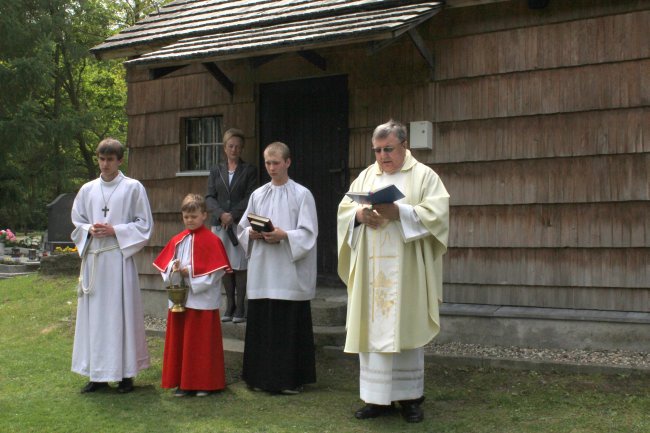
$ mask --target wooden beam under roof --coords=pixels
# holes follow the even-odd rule
[[[234,84],[220,68],[213,62],[206,62],[202,64],[218,82],[227,90],[231,97],[231,99],[234,94]]]
[[[259,68],[261,66],[282,55],[284,53],[276,53],[278,54],[262,55],[257,56],[248,58],[250,65],[253,69]]]
[[[188,65],[185,64],[181,65],[177,65],[161,67],[153,68],[150,69],[149,72],[150,79],[155,80],[163,77],[178,70],[183,68]]]
[[[306,60],[323,71],[326,71],[327,65],[326,59],[321,56],[313,50],[302,50],[297,52],[298,55]]]
[[[419,33],[416,28],[411,28],[408,32],[411,40],[417,49],[420,54],[426,62],[429,67],[430,73],[430,79],[434,80],[435,76],[434,75],[435,70],[434,67],[435,66],[434,55],[429,49]]]

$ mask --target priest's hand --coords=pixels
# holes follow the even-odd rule
[[[371,228],[376,229],[380,227],[386,220],[374,210],[368,207],[364,207],[357,210],[356,219],[359,223],[367,225]]]
[[[263,232],[262,235],[264,239],[267,243],[272,243],[272,244],[281,242],[283,240],[287,239],[288,237],[287,233],[283,230],[276,227],[273,231],[269,232]]]
[[[378,204],[373,206],[373,210],[374,210],[382,217],[388,220],[400,220],[399,207],[394,203],[386,203],[384,204]]]
[[[108,237],[115,236],[115,232],[113,227],[109,224],[95,223],[91,227],[89,231],[92,236],[98,238],[104,238]]]

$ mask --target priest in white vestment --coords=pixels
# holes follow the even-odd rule
[[[242,377],[250,388],[287,394],[296,394],[304,384],[312,383],[316,381],[315,360],[310,300],[315,297],[316,275],[316,243],[318,232],[318,225],[314,198],[308,189],[289,178],[288,171],[291,161],[288,147],[283,143],[276,142],[268,145],[264,152],[265,166],[272,180],[253,192],[239,224],[239,241],[249,257],[247,293],[249,301]],[[258,232],[252,229],[247,217],[249,213],[270,218],[275,230],[267,232]]]
[[[424,418],[421,404],[424,399],[424,347],[440,331],[439,305],[442,301],[442,255],[446,252],[449,226],[449,195],[437,174],[430,168],[416,160],[407,148],[406,126],[392,120],[375,128],[371,142],[377,161],[360,173],[349,189],[355,192],[369,192],[393,183],[406,196],[394,203],[367,205],[358,204],[346,196],[340,203],[338,211],[338,273],[348,288],[347,334],[345,352],[360,354],[360,397],[367,404],[355,413],[357,419],[373,418],[394,411],[394,402],[399,402],[402,415],[407,422],[420,422]]]
[[[72,371],[88,377],[89,381],[81,392],[92,392],[108,387],[108,382],[119,382],[118,392],[125,393],[133,390],[133,379],[139,371],[149,366],[149,357],[145,337],[144,319],[137,270],[132,256],[145,246],[151,236],[153,220],[146,192],[142,184],[138,181],[125,176],[119,169],[124,153],[123,145],[115,139],[106,139],[100,142],[97,149],[98,162],[101,173],[100,177],[83,185],[75,198],[71,214],[75,229],[71,236],[82,259],[82,263],[78,287],[78,302],[72,362]]]

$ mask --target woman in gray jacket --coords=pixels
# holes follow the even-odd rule
[[[211,214],[212,231],[220,237],[226,249],[230,263],[234,273],[225,275],[223,279],[227,298],[227,308],[222,317],[223,322],[232,321],[236,323],[245,321],[246,310],[245,305],[247,270],[247,261],[244,250],[238,245],[236,233],[238,223],[247,206],[250,195],[257,187],[257,171],[255,167],[243,161],[240,156],[244,145],[244,134],[240,129],[231,128],[224,133],[223,140],[223,146],[226,157],[226,161],[210,171],[206,200],[208,209]]]

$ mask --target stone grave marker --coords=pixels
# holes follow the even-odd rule
[[[65,193],[60,195],[53,201],[47,205],[48,215],[47,239],[44,246],[45,250],[52,251],[58,246],[62,248],[68,246],[73,247],[74,245],[70,237],[74,227],[71,220],[71,209],[76,195],[71,193]]]

